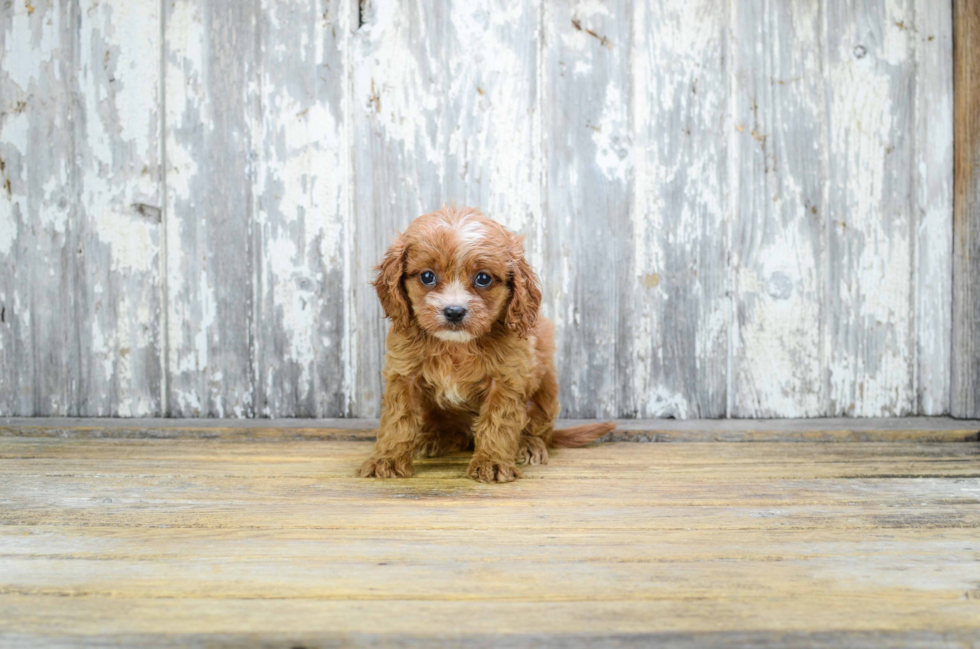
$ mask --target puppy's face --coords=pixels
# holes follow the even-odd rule
[[[412,311],[419,326],[428,333],[442,340],[457,342],[468,342],[489,332],[493,324],[500,319],[510,297],[510,252],[493,237],[488,237],[487,228],[473,220],[458,225],[428,228],[408,250],[403,281]]]
[[[524,259],[521,241],[500,225],[473,209],[446,209],[417,218],[387,252],[381,264],[375,285],[386,313],[397,326],[410,326],[412,322],[429,335],[445,341],[465,343],[488,334],[496,322],[502,322],[522,336],[527,336],[536,319],[540,296],[536,278]]]

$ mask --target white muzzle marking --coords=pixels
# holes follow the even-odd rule
[[[449,283],[443,290],[430,293],[425,299],[427,303],[433,306],[441,312],[444,309],[449,306],[459,306],[468,310],[471,299],[470,295],[467,291],[465,286],[460,280],[456,279]]]

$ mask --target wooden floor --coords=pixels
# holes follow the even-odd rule
[[[553,453],[550,466],[527,468],[525,480],[493,487],[464,479],[466,455],[418,462],[415,479],[379,481],[354,478],[354,470],[370,450],[370,432],[347,426],[265,422],[240,427],[202,423],[7,422],[0,426],[0,646],[201,644],[211,646],[258,645],[296,647],[360,645],[574,646],[600,640],[611,646],[799,645],[812,646],[980,646],[980,449],[976,422],[907,421],[858,423],[850,435],[842,423],[765,424],[781,442],[703,442],[712,426],[733,439],[756,439],[760,426],[747,423],[648,424],[675,443],[615,442]],[[816,439],[873,439],[869,442],[812,442]],[[626,438],[642,439],[643,426],[633,426]]]

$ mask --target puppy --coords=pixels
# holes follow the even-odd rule
[[[359,468],[360,477],[411,477],[413,457],[435,457],[462,450],[474,449],[467,476],[482,482],[510,482],[522,476],[517,463],[547,464],[549,447],[579,447],[614,429],[612,424],[593,424],[557,431],[553,427],[559,411],[558,388],[554,363],[554,329],[551,322],[539,316],[541,293],[535,273],[525,259],[522,240],[474,208],[447,208],[416,218],[387,251],[378,268],[374,285],[385,313],[392,323],[386,342],[385,381],[380,427],[373,455]]]

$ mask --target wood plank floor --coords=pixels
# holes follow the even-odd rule
[[[294,423],[265,422],[259,434],[200,435],[203,426],[168,425],[169,434],[139,436],[140,424],[9,422],[0,427],[0,646],[144,645],[275,646],[414,645],[574,646],[599,641],[611,646],[799,645],[804,646],[980,646],[980,450],[974,422],[922,421],[923,438],[962,440],[920,442],[909,425],[861,424],[871,439],[890,439],[881,431],[902,430],[901,442],[810,442],[825,424],[802,425],[794,442],[609,443],[553,453],[551,465],[527,468],[525,480],[493,487],[464,479],[467,455],[418,462],[415,479],[390,481],[361,480],[352,475],[370,448],[369,431],[333,427],[316,439],[296,435]],[[705,439],[705,432],[694,426],[672,441]],[[761,428],[744,422],[743,432]]]

